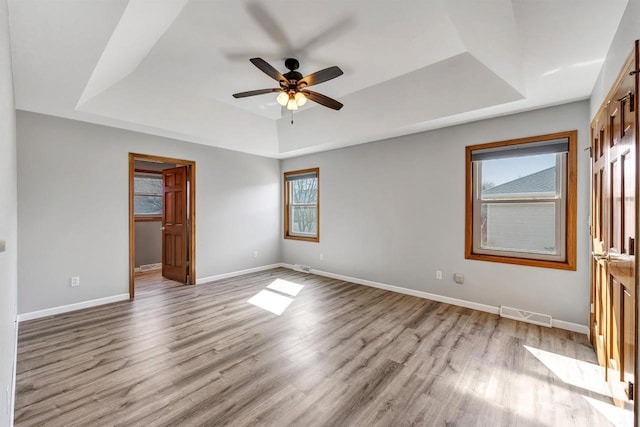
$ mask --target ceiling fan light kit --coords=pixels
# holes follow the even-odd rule
[[[310,100],[329,108],[336,110],[340,110],[344,105],[336,100],[319,93],[312,91],[306,89],[307,87],[328,81],[337,77],[343,74],[342,70],[336,66],[330,67],[305,76],[298,72],[299,62],[293,58],[289,58],[285,60],[285,67],[290,70],[286,74],[282,74],[261,58],[251,58],[250,61],[259,69],[279,83],[281,88],[263,89],[232,94],[236,98],[241,98],[269,93],[279,92],[276,100],[278,104],[287,108],[290,112],[296,110]]]
[[[306,96],[301,92],[297,92],[291,91],[289,92],[282,90],[276,99],[279,105],[285,107],[289,110],[296,110],[300,107],[306,104],[307,100]]]

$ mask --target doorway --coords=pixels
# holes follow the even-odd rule
[[[195,162],[187,160],[135,153],[129,153],[129,291],[131,300],[136,296],[136,280],[146,287],[154,286],[165,287],[180,284],[195,285],[195,237],[196,233],[195,214]]]
[[[627,410],[637,412],[635,402],[637,378],[637,286],[638,282],[636,248],[638,236],[637,218],[638,210],[638,149],[638,106],[636,96],[638,84],[638,42],[635,46],[612,89],[591,124],[591,250],[591,340],[616,405]]]

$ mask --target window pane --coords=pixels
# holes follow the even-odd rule
[[[301,179],[292,181],[290,182],[292,195],[292,204],[313,204],[317,203],[317,185],[318,181],[316,176],[313,178]]]
[[[134,196],[134,215],[162,215],[162,208],[163,196]]]
[[[482,200],[513,198],[552,197],[557,196],[556,174],[556,158],[563,154],[546,154],[481,161],[481,172],[482,178],[480,190]]]
[[[134,193],[141,194],[153,194],[162,195],[163,191],[162,184],[162,178],[140,177],[134,177]]]
[[[482,205],[480,222],[481,226],[481,249],[496,250],[504,250],[550,254],[559,254],[558,245],[556,241],[556,207],[554,202],[546,202],[542,203],[487,203]]]
[[[292,209],[290,229],[293,234],[306,234],[317,235],[317,221],[316,214],[317,210],[316,206],[312,206],[308,207],[304,206],[293,206]]]

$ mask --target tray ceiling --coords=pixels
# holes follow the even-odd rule
[[[623,0],[585,0],[563,1],[513,0],[403,0],[299,1],[97,0],[11,0],[10,13],[16,108],[181,139],[234,150],[279,158],[351,145],[589,97],[627,2]],[[275,86],[274,82],[248,62],[253,55],[262,57],[284,72],[284,57],[295,56],[304,75],[335,64],[344,70],[345,75],[317,86],[317,90],[346,104],[339,112],[308,103],[294,114],[294,126],[289,113],[283,113],[273,94],[234,100],[232,93]]]

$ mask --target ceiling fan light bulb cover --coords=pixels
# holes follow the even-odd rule
[[[296,110],[298,109],[298,105],[293,97],[291,97],[288,102],[287,105],[287,110]]]
[[[295,101],[298,107],[299,106],[300,107],[306,104],[307,100],[306,96],[302,93],[301,92],[297,92],[295,95]]]
[[[287,93],[285,92],[280,92],[276,99],[279,105],[283,106],[287,106],[287,105],[289,101],[289,97]]]

